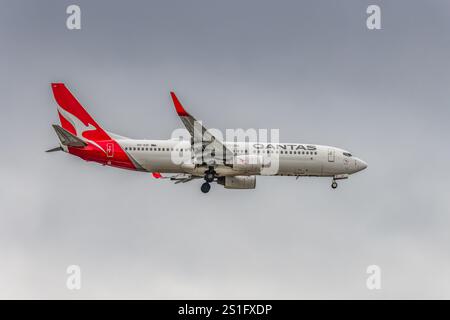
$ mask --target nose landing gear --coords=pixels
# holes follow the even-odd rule
[[[333,177],[333,178],[331,186],[334,190],[335,189],[339,186],[338,185],[336,181],[337,180],[348,179],[348,174],[338,174],[334,176]]]

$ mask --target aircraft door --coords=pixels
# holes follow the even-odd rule
[[[329,149],[328,152],[328,162],[334,162],[335,160],[335,150],[333,149]]]

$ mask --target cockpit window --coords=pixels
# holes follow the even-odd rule
[[[343,152],[343,155],[348,157],[352,157],[352,154],[351,154],[347,152]]]

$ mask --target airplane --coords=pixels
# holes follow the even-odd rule
[[[229,142],[219,139],[186,111],[174,92],[170,92],[176,112],[190,135],[190,139],[148,140],[137,140],[124,137],[104,130],[88,113],[63,83],[52,83],[51,87],[57,104],[60,125],[52,125],[59,139],[59,146],[46,152],[64,151],[87,161],[93,161],[107,166],[149,173],[158,179],[168,179],[177,183],[184,183],[197,179],[204,180],[200,190],[204,193],[209,193],[213,181],[229,189],[256,189],[256,175],[285,176],[301,177],[306,176],[327,177],[332,179],[331,188],[337,189],[337,180],[346,179],[351,175],[367,168],[367,164],[344,149],[329,146],[310,144],[288,143]]]

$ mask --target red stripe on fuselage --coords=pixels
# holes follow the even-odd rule
[[[103,165],[107,165],[119,168],[131,170],[138,170],[125,152],[118,143],[114,140],[104,140],[102,141],[95,141],[103,150],[99,149],[96,145],[88,142],[88,146],[83,148],[79,148],[69,147],[69,153],[73,155],[77,156],[87,161],[91,161],[99,163]],[[113,150],[113,154],[109,156],[106,152],[104,152],[108,150],[108,144],[112,144],[114,146],[109,150]]]

